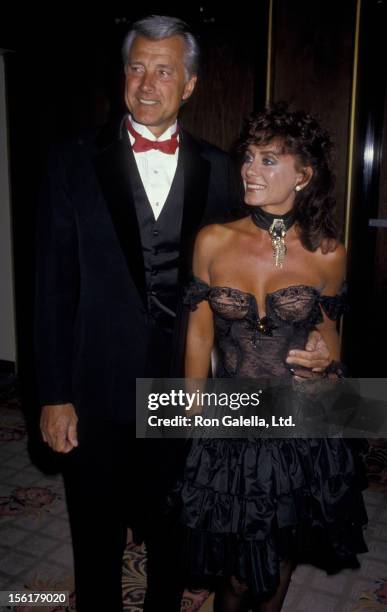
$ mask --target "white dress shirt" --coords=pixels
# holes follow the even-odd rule
[[[167,154],[155,149],[144,152],[133,152],[140,175],[143,184],[155,218],[157,220],[167,199],[177,167],[179,147],[177,147],[175,154]],[[129,119],[135,131],[150,140],[157,141],[169,140],[176,131],[177,127],[177,121],[171,126],[157,139],[147,127],[134,121],[129,114]],[[128,133],[132,146],[135,139],[128,130]]]

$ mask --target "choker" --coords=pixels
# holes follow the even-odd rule
[[[285,239],[288,229],[294,224],[295,218],[295,214],[293,210],[288,211],[285,215],[274,215],[265,211],[258,207],[247,205],[246,207],[250,214],[252,220],[256,226],[268,232],[271,238],[272,243],[274,263],[276,267],[282,268],[287,250]]]

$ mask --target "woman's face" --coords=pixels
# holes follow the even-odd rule
[[[241,172],[245,190],[244,200],[246,204],[261,207],[273,214],[284,214],[292,208],[295,197],[295,188],[304,186],[307,182],[305,169],[299,168],[297,164],[297,158],[290,154],[283,154],[280,143],[274,141],[261,146],[249,145],[245,154]]]

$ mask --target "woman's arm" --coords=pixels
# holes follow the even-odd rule
[[[334,252],[319,255],[323,265],[324,276],[326,280],[324,285],[323,294],[329,296],[337,295],[340,291],[344,281],[346,262],[346,253],[344,245],[340,244]],[[322,308],[323,322],[316,326],[328,347],[332,361],[340,361],[340,345],[339,336],[337,330],[337,322],[330,320]]]
[[[207,378],[209,374],[211,355],[214,339],[214,332],[213,315],[210,307],[207,301],[203,300],[197,306],[196,310],[190,313],[187,336],[185,360],[185,376],[191,378]],[[210,285],[210,267],[215,240],[214,235],[213,226],[209,226],[202,229],[199,233],[196,240],[193,259],[193,274]]]
[[[197,310],[190,314],[187,337],[185,361],[185,376],[191,378],[207,378],[209,374],[212,348],[214,335],[212,313],[207,302],[201,302],[198,306]]]

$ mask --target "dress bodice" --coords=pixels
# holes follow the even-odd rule
[[[254,377],[262,375],[277,376],[290,376],[290,368],[285,361],[288,351],[293,348],[304,348],[309,331],[323,321],[322,309],[330,319],[336,320],[345,307],[345,288],[336,296],[325,296],[313,286],[300,284],[281,288],[266,295],[264,317],[260,316],[255,295],[235,288],[219,286],[211,286],[195,276],[185,292],[184,303],[194,310],[201,301],[207,300],[213,312],[215,331],[215,344],[218,358],[217,377]]]

